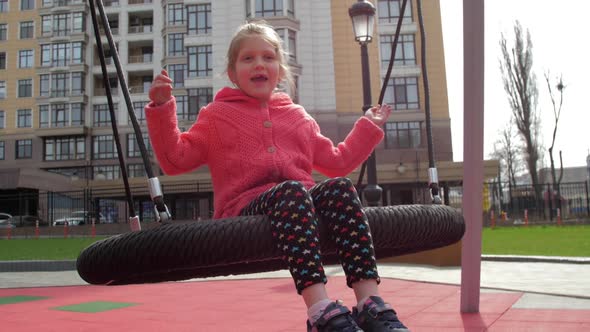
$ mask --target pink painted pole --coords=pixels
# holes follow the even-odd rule
[[[463,194],[462,208],[466,224],[466,232],[462,240],[461,301],[461,312],[466,313],[479,312],[480,290],[481,256],[482,236],[483,170],[484,97],[484,0],[463,0],[464,76],[464,119]]]

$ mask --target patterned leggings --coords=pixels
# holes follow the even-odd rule
[[[302,184],[296,181],[285,181],[268,190],[260,195],[241,211],[241,215],[249,215],[264,214],[269,216],[272,227],[272,234],[283,253],[282,259],[287,263],[298,293],[307,287],[320,282],[326,283],[327,281],[321,261],[319,237],[318,218],[328,225],[329,230],[337,245],[337,252],[346,276],[348,286],[362,279],[375,279],[379,284],[380,280],[378,275],[370,230],[357,193],[351,181],[346,178],[335,178],[326,180],[316,185],[308,191]]]

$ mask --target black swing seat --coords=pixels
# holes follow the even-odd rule
[[[90,284],[111,285],[149,283],[273,271],[287,268],[281,257],[281,252],[272,239],[270,222],[267,217],[259,215],[214,220],[166,223],[154,228],[117,235],[94,243],[82,251],[77,260],[77,269],[81,278]],[[462,214],[456,209],[442,205],[401,205],[393,206],[364,208],[368,218],[377,259],[418,252],[450,245],[460,240],[464,234],[465,226]],[[320,222],[320,236],[323,264],[333,264],[338,262],[335,243],[328,234],[327,227]]]

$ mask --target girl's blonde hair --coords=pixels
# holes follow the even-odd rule
[[[294,80],[290,68],[287,63],[287,55],[283,47],[282,41],[280,37],[273,27],[268,24],[264,21],[252,21],[244,24],[239,27],[232,38],[227,53],[227,62],[226,73],[234,70],[237,59],[243,40],[249,37],[258,36],[262,38],[274,47],[278,57],[280,70],[279,75],[280,79],[286,81],[291,91],[289,92],[295,92]]]

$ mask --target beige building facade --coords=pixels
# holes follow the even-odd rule
[[[179,106],[177,113],[181,129],[187,129],[196,119],[198,110],[212,100],[216,91],[230,83],[225,76],[225,53],[231,37],[237,26],[249,19],[264,19],[275,27],[283,39],[296,80],[296,93],[291,97],[316,118],[324,133],[336,143],[342,140],[361,113],[362,91],[360,47],[354,38],[348,10],[355,0],[314,1],[310,0],[208,0],[107,0],[104,5],[130,94],[130,99],[149,150],[149,144],[143,111],[152,79],[164,67],[170,74]],[[95,38],[87,0],[0,0],[0,196],[16,195],[21,189],[33,192],[97,189],[111,187],[123,189],[122,173],[119,165]],[[385,127],[386,138],[376,151],[378,179],[384,190],[383,204],[420,203],[428,202],[427,187],[428,152],[425,104],[426,98],[421,57],[420,27],[415,1],[409,1],[402,27],[395,64],[383,101],[393,106],[394,112]],[[453,186],[461,182],[462,166],[453,159],[439,0],[423,2],[423,14],[426,36],[426,64],[429,82],[432,133],[440,183]],[[132,186],[147,186],[144,168],[111,55],[111,51],[102,32],[101,42],[104,49],[125,166]],[[373,0],[377,9],[375,34],[369,48],[372,100],[376,104],[387,68],[401,0]],[[165,189],[189,182],[201,184],[199,197],[209,202],[198,204],[210,207],[210,180],[206,169],[175,177],[160,174],[156,159],[150,155],[150,160]],[[486,162],[486,175],[496,174],[494,162]],[[170,202],[172,211],[184,209],[185,203]],[[208,216],[212,211],[203,208],[199,215]],[[358,170],[349,176],[356,182]],[[28,210],[38,210],[35,203]]]

